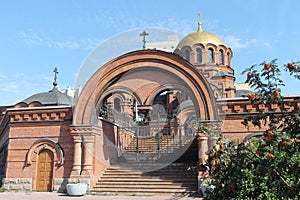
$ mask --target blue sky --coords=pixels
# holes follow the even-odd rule
[[[200,10],[203,30],[218,34],[234,52],[233,63],[237,82],[243,82],[245,78],[239,74],[245,69],[253,64],[278,58],[280,65],[291,60],[296,61],[300,60],[299,38],[300,38],[299,14],[300,0],[253,0],[243,1],[239,0],[215,1],[205,0],[164,0],[160,1],[146,0],[111,0],[107,1],[91,0],[86,1],[82,0],[69,1],[65,0],[51,0],[45,1],[33,0],[21,1],[0,1],[0,105],[12,105],[35,93],[47,91],[52,88],[54,66],[59,68],[58,83],[60,88],[73,87],[78,73],[83,62],[98,44],[117,34],[134,29],[148,27],[163,27],[186,35],[197,30],[197,14]],[[298,82],[284,75],[287,85],[283,90],[283,94],[299,94]]]

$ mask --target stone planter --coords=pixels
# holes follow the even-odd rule
[[[210,190],[208,191],[210,191],[214,190],[215,186],[211,185],[202,184],[200,187],[201,189],[201,191],[203,195],[203,197],[206,197],[206,191]]]
[[[66,187],[68,195],[73,196],[81,196],[85,194],[87,190],[87,184],[85,183],[76,183],[72,184],[67,184]]]

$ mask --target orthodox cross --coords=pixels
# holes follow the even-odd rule
[[[200,12],[198,12],[198,31],[202,31],[202,27],[201,26],[202,24],[200,18]]]
[[[54,79],[53,86],[56,87],[57,85],[57,74],[59,73],[57,69],[57,67],[55,67],[53,71],[54,73]]]
[[[145,31],[144,31],[139,35],[142,36],[143,36],[143,49],[147,48],[146,47],[146,39],[145,41],[146,37],[147,36],[150,34]]]

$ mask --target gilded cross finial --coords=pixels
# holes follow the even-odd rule
[[[145,31],[144,31],[139,35],[143,37],[143,41],[142,39],[143,43],[143,49],[147,48],[146,47],[146,36],[147,36],[150,34]]]
[[[202,31],[202,25],[201,27],[202,24],[200,18],[200,12],[198,12],[198,31]]]
[[[53,86],[56,87],[57,85],[57,74],[59,73],[57,67],[55,67],[53,71],[54,73],[54,79]]]

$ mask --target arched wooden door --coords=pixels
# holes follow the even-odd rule
[[[38,158],[37,171],[36,190],[41,192],[41,191],[45,192],[48,191],[52,191],[53,173],[53,168],[54,158],[53,153],[49,150],[42,150],[39,154]]]

